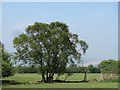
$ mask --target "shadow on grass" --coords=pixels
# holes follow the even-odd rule
[[[58,83],[56,82],[61,83],[77,83],[86,82],[90,82],[88,81],[83,81],[85,80],[77,81],[70,81],[58,80],[53,80],[53,82],[54,82]]]
[[[0,80],[0,85],[13,85],[20,84],[20,83],[14,80]]]
[[[34,83],[30,82],[18,82],[15,80],[0,80],[0,84],[3,85],[11,85],[24,84],[24,85],[27,84],[39,84],[44,82],[38,81]],[[85,80],[79,81],[71,81],[57,80],[53,80],[52,83],[76,83],[87,82],[89,81],[83,81]]]

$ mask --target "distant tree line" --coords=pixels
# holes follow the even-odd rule
[[[30,66],[26,65],[22,66],[24,65],[18,65],[14,67],[15,73],[38,73],[38,71],[36,67],[32,65]]]
[[[84,68],[86,68],[88,74],[89,73],[120,73],[119,71],[120,67],[120,64],[119,65],[118,62],[120,63],[120,62],[120,61],[115,60],[111,59],[107,60],[104,60],[97,65],[93,65],[91,64],[87,66],[79,66],[81,65],[72,64],[66,67],[65,71],[63,72],[66,73],[84,73]],[[16,73],[40,73],[39,67],[32,65],[18,65],[14,67]]]
[[[84,68],[87,68],[88,73],[101,73],[100,68],[101,67],[95,66],[91,64],[85,67],[81,66],[77,66],[76,64],[72,64],[72,65],[67,66],[65,71],[63,72],[66,73],[84,73]],[[39,68],[40,67],[36,67],[33,65],[29,65],[31,66],[26,65],[22,66],[24,65],[18,65],[13,68],[15,68],[15,72],[18,73],[40,73]],[[57,73],[57,72],[56,71],[56,73]]]

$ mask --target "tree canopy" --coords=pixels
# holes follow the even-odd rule
[[[118,69],[119,69],[118,65],[118,61],[116,60],[111,59],[107,60],[103,60],[99,65],[102,73],[102,79],[105,80],[118,80]]]
[[[40,69],[42,76],[42,81],[51,82],[55,73],[55,72],[60,73],[64,73],[67,64],[69,63],[73,63],[75,59],[79,61],[82,55],[85,54],[87,49],[88,49],[88,45],[85,41],[81,40],[78,39],[78,36],[79,35],[70,33],[69,30],[68,26],[64,23],[60,22],[53,22],[49,24],[39,22],[35,22],[33,25],[29,25],[26,29],[26,33],[23,33],[19,35],[20,36],[14,38],[13,42],[14,46],[16,49],[15,56],[16,54],[16,59],[22,60],[27,63],[28,62],[32,64],[38,65],[40,68]]]
[[[103,60],[99,65],[101,69],[101,72],[104,73],[118,73],[118,61],[111,59],[107,60]]]

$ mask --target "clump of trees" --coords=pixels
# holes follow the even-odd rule
[[[101,71],[99,65],[94,66],[94,65],[91,64],[87,66],[83,66],[74,64],[72,64],[66,67],[66,73],[84,73],[84,69],[88,70],[87,71],[87,73],[101,73]]]
[[[33,65],[24,65],[18,64],[20,65],[14,66],[15,73],[38,73],[38,68]]]
[[[88,67],[88,73],[101,73],[100,66],[98,65],[95,66],[91,64],[89,65],[88,65],[87,69]]]
[[[42,81],[45,82],[52,82],[53,78],[55,73],[59,74],[63,74],[65,72],[67,64],[69,63],[69,64],[74,62],[74,60],[80,60],[81,56],[85,54],[87,49],[88,49],[88,45],[85,41],[81,40],[78,39],[78,35],[76,34],[70,33],[69,30],[68,26],[64,23],[60,22],[53,22],[49,24],[39,22],[35,22],[34,25],[29,25],[26,29],[26,33],[24,33],[20,34],[17,38],[16,36],[13,41],[14,47],[16,49],[15,56],[16,56],[15,58],[23,61],[26,63],[28,62],[35,65],[39,66],[42,76]]]
[[[101,71],[103,75],[102,76],[102,80],[114,80],[118,79],[118,74],[119,72],[118,71],[120,67],[118,67],[118,63],[120,62],[112,59],[108,59],[110,60],[105,60],[103,61],[99,64]]]
[[[14,69],[11,62],[12,57],[11,59],[11,54],[6,51],[3,44],[0,42],[0,57],[1,67],[0,72],[2,75],[0,76],[5,77],[6,77],[14,75]]]

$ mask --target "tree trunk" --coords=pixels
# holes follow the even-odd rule
[[[87,72],[85,72],[84,81],[87,81]]]
[[[42,78],[41,82],[45,82],[45,77],[43,72],[42,74]]]
[[[49,80],[49,74],[50,73],[46,72],[46,82],[50,81]]]
[[[55,74],[52,73],[47,73],[46,76],[46,82],[48,83],[52,83],[53,79],[53,75]]]

